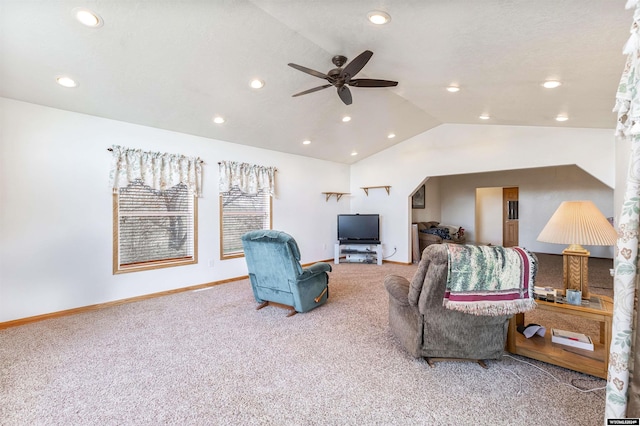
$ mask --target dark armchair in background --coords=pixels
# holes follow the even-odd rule
[[[256,309],[262,308],[270,302],[294,308],[290,315],[309,311],[325,303],[328,298],[328,273],[332,270],[330,264],[323,262],[316,263],[307,268],[302,268],[300,261],[300,254],[298,246],[293,237],[285,232],[273,230],[259,230],[249,232],[242,236],[242,241],[250,280],[256,301],[262,304]]]

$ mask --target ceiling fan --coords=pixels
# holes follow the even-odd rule
[[[337,55],[332,58],[332,62],[337,68],[332,69],[326,74],[314,70],[303,66],[292,63],[287,64],[291,67],[319,78],[327,80],[330,83],[294,94],[292,98],[321,90],[333,86],[337,87],[337,92],[341,100],[347,105],[352,104],[352,96],[348,86],[359,87],[388,87],[397,86],[398,82],[394,81],[374,79],[352,79],[367,63],[374,53],[366,49],[365,51],[356,57],[343,68],[342,67],[347,61],[346,57],[341,55]]]

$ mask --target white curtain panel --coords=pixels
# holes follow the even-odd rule
[[[253,195],[266,190],[272,197],[274,194],[274,181],[276,168],[245,163],[226,161],[219,162],[219,191],[222,193],[230,192],[233,188],[237,188],[245,194]]]
[[[630,37],[623,51],[628,56],[617,93],[614,111],[618,113],[617,135],[628,139],[632,146],[628,175],[626,182],[624,201],[618,224],[618,238],[616,246],[614,289],[614,304],[612,334],[606,392],[605,419],[619,419],[626,418],[629,386],[634,301],[638,264],[638,231],[640,218],[640,99],[638,92],[640,85],[640,35],[639,31],[640,21],[639,0],[631,0],[626,3],[626,8],[635,8]]]
[[[114,190],[128,186],[132,181],[140,180],[146,185],[156,190],[166,190],[181,183],[186,185],[191,193],[200,198],[202,191],[202,161],[198,158],[174,154],[154,152],[147,152],[137,149],[132,149],[114,145],[112,149],[112,163],[110,173],[110,182]]]

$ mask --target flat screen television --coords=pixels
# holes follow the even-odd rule
[[[339,244],[380,244],[379,227],[379,214],[341,214],[337,216],[337,231]]]

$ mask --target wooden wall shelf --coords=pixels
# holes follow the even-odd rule
[[[382,186],[375,186],[365,187],[361,187],[365,192],[368,197],[368,193],[369,189],[384,188],[389,196],[390,192],[390,186],[386,185]]]
[[[336,197],[336,201],[339,201],[342,196],[345,195],[349,195],[349,193],[337,192],[323,192],[321,193],[325,195],[327,202],[331,197],[333,195],[337,196]]]

